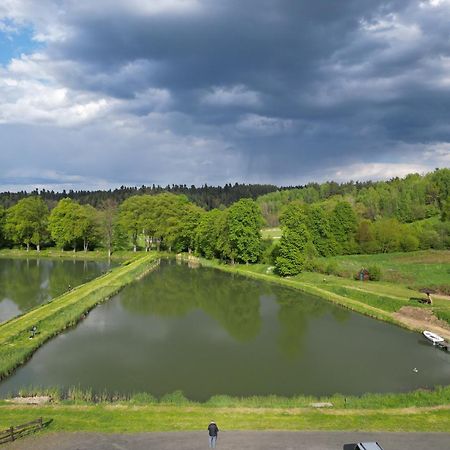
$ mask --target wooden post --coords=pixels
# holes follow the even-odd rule
[[[38,420],[39,424],[39,428],[42,429],[43,427],[43,420],[41,416]]]
[[[14,441],[14,427],[12,426],[11,425],[10,430],[11,441]]]

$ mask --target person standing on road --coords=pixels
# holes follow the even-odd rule
[[[211,422],[208,427],[209,437],[209,447],[211,448],[215,448],[217,439],[217,437],[219,430],[217,426],[214,421],[211,421]]]

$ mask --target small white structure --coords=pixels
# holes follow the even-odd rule
[[[446,340],[440,336],[439,335],[427,330],[426,329],[423,333],[424,336],[435,345],[439,343],[442,343]]]

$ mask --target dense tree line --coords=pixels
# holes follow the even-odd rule
[[[437,169],[433,172],[425,175],[411,174],[402,179],[396,178],[387,181],[358,183],[350,182],[340,184],[333,182],[326,182],[321,184],[311,183],[302,187],[292,188],[282,188],[275,192],[259,197],[257,201],[261,208],[265,219],[270,226],[277,226],[284,207],[293,201],[299,201],[306,204],[322,204],[328,208],[332,208],[336,202],[344,200],[350,203],[360,217],[373,221],[382,218],[394,218],[403,223],[409,223],[439,215],[442,220],[448,220],[450,216],[450,169]]]
[[[274,185],[242,184],[235,183],[234,185],[230,184],[225,184],[225,186],[213,186],[203,185],[201,187],[171,184],[164,187],[152,185],[153,186],[129,187],[121,186],[120,188],[112,190],[105,190],[89,191],[83,190],[77,191],[73,190],[58,192],[51,190],[36,190],[30,193],[25,191],[17,192],[6,192],[0,193],[0,205],[4,208],[8,208],[12,206],[22,199],[32,195],[41,197],[51,208],[59,201],[65,198],[69,198],[76,201],[81,204],[89,204],[96,208],[108,201],[120,204],[128,198],[137,195],[156,195],[165,192],[180,195],[184,195],[191,201],[197,205],[207,210],[227,207],[241,198],[250,198],[255,199],[260,196],[279,189]]]
[[[235,262],[249,263],[257,261],[262,251],[261,236],[260,232],[263,222],[260,210],[253,199],[242,199],[232,204],[229,208],[206,211],[188,200],[186,196],[164,192],[156,195],[143,194],[129,197],[119,205],[108,198],[97,209],[90,205],[83,205],[70,198],[63,198],[50,211],[43,199],[36,195],[25,197],[7,210],[0,209],[0,237],[2,245],[14,245],[25,246],[28,251],[32,245],[39,251],[42,245],[54,245],[62,250],[67,249],[87,251],[98,246],[106,248],[109,254],[115,249],[141,248],[147,251],[153,249],[177,252],[194,252],[205,257],[215,257]]]

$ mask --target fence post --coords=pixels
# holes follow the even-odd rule
[[[10,428],[11,441],[14,441],[14,428],[12,425]]]
[[[38,420],[39,424],[39,428],[43,429],[41,428],[43,428],[43,420],[41,416]]]

